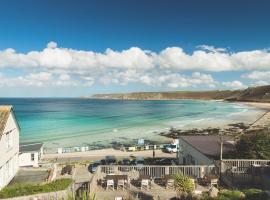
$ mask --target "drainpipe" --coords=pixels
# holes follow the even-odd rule
[[[220,172],[220,177],[221,177],[223,169],[223,139],[221,134],[220,137],[220,170],[219,174]]]

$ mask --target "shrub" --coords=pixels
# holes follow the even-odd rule
[[[226,200],[224,199],[228,200],[226,199],[231,200],[240,200],[244,199],[244,195],[241,191],[235,190],[231,190],[233,191],[227,191],[221,192],[219,198],[218,196],[218,200]]]
[[[174,175],[174,185],[180,197],[181,196],[187,196],[187,194],[189,194],[193,191],[195,187],[194,183],[191,178],[187,176],[182,174],[183,173],[179,173]]]
[[[263,191],[258,189],[248,189],[243,191],[245,195],[245,200],[270,200],[270,197],[266,194],[267,193]]]
[[[6,187],[1,191],[0,192],[0,198],[10,198],[19,196],[23,196],[35,194],[51,192],[63,190],[67,189],[70,184],[72,183],[72,179],[59,179],[50,183],[42,184],[20,184],[12,186],[8,186]]]
[[[207,194],[204,194],[202,199],[205,200],[270,200],[269,196],[264,191],[257,189],[249,189],[245,190],[241,191],[243,192],[236,190],[228,191],[224,191],[220,193],[218,197],[214,198],[209,197]]]

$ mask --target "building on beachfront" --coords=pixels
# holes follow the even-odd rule
[[[0,106],[0,190],[8,184],[13,178],[16,174],[19,168],[18,155],[19,157],[19,138],[20,128],[14,114],[12,106]]]
[[[19,166],[22,167],[39,167],[40,160],[43,158],[43,143],[41,142],[30,142],[26,143],[20,143],[19,154]]]
[[[177,156],[178,156],[179,164],[190,165],[206,165],[213,164],[215,160],[219,160],[220,158],[221,146],[221,137],[217,135],[205,136],[200,136],[202,135],[198,136],[179,136],[179,148]],[[229,152],[233,150],[234,146],[233,138],[225,136],[227,137],[222,137],[223,145],[223,154],[229,153]]]

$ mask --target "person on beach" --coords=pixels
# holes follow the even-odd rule
[[[155,150],[153,150],[153,159],[155,159]]]

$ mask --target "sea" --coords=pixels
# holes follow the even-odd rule
[[[3,104],[13,105],[15,114],[21,128],[20,137],[20,142],[33,142],[40,141],[45,143],[45,150],[52,152],[56,152],[58,147],[63,147],[88,146],[94,148],[104,148],[109,147],[116,142],[129,143],[133,143],[141,139],[159,142],[168,141],[168,138],[159,135],[160,132],[167,131],[172,127],[183,129],[209,127],[217,127],[234,122],[251,122],[255,120],[256,116],[260,115],[262,111],[244,104],[219,101],[187,100],[116,100],[94,99],[72,98],[0,98],[0,105]]]

